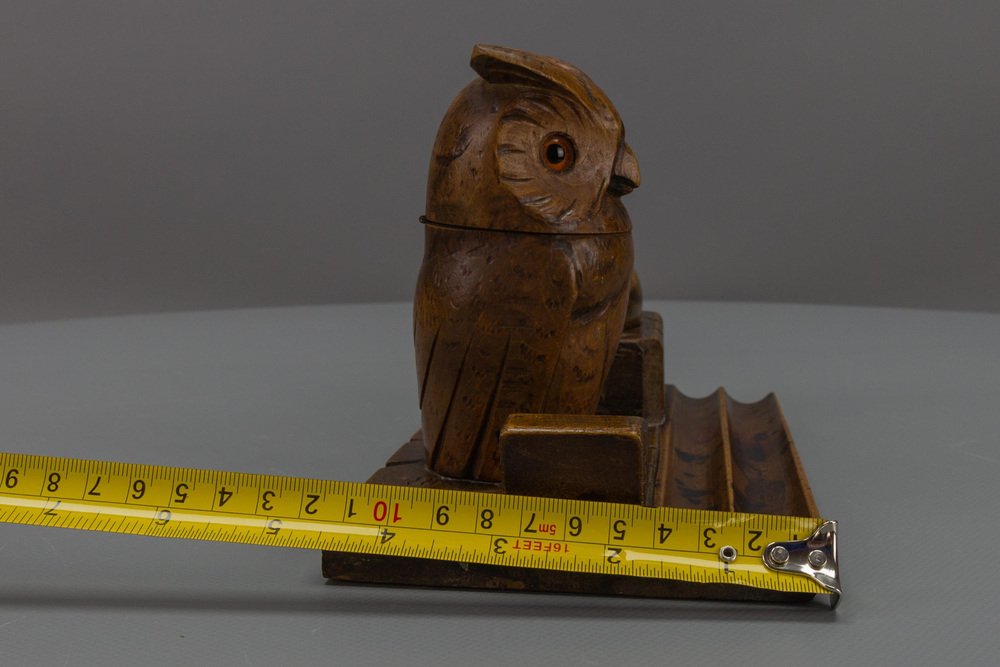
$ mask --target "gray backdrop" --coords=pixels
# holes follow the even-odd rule
[[[616,102],[642,166],[643,187],[627,199],[636,227],[638,262],[649,297],[821,302],[1000,310],[1000,177],[1000,4],[995,2],[679,3],[452,3],[154,2],[48,3],[0,2],[0,321],[193,308],[409,299],[420,256],[420,224],[427,161],[438,122],[453,95],[474,76],[467,63],[473,42],[499,43],[559,56],[585,69]]]

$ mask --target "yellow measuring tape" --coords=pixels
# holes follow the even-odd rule
[[[689,582],[733,584],[777,591],[839,594],[835,544],[836,524],[819,519],[668,508],[651,508],[621,504],[415,488],[4,453],[0,455],[0,521],[14,523],[141,535],[424,558],[471,563],[671,579]]]

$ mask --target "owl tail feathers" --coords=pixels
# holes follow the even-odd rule
[[[637,327],[641,324],[643,300],[642,297],[642,289],[637,272],[633,271],[629,285],[628,303],[625,326],[626,329],[631,329]]]
[[[493,340],[491,345],[486,335],[468,344],[458,371],[453,375],[456,379],[448,394],[448,401],[443,410],[435,401],[444,397],[438,392],[432,392],[427,399],[431,402],[421,410],[428,466],[440,474],[451,477],[495,482],[502,480],[499,452],[499,430],[508,413],[497,410],[497,402],[511,350],[511,335],[507,334]]]

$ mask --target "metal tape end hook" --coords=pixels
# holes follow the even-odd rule
[[[836,521],[825,521],[812,535],[803,540],[770,543],[764,550],[763,559],[765,566],[774,571],[794,574],[807,577],[822,586],[831,596],[831,609],[835,609],[839,602],[842,594],[837,556],[837,531],[838,525]]]

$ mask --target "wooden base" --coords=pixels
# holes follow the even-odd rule
[[[422,434],[418,432],[367,480],[373,483],[540,496],[578,498],[662,506],[818,517],[818,512],[781,409],[773,393],[751,405],[732,400],[722,388],[702,399],[688,398],[672,386],[662,384],[662,332],[658,315],[644,312],[642,325],[624,336],[600,411],[604,415],[584,418],[555,415],[513,415],[501,437],[504,483],[488,483],[446,478],[426,468]],[[699,584],[608,575],[593,575],[386,556],[323,552],[323,574],[331,581],[657,597],[796,602],[811,600],[812,594],[790,594],[735,586]]]

